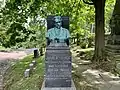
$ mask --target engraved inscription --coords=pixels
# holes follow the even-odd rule
[[[71,63],[71,61],[57,61],[53,60],[49,60],[45,62],[48,63],[65,63],[63,64],[67,63]]]
[[[63,68],[68,67],[68,65],[64,65],[66,64],[62,65],[52,64],[51,66],[51,64],[47,66],[50,68],[55,67],[53,68],[62,67]]]
[[[45,68],[46,66],[45,72],[46,76],[45,74],[45,86],[48,87],[70,87],[71,85],[71,78],[72,76],[71,71],[72,67],[71,63],[72,59],[70,50],[69,49],[65,49],[64,51],[63,47],[60,47],[58,50],[56,47],[56,49],[53,47],[49,47],[51,48],[47,48],[47,51],[45,55]]]
[[[47,75],[46,78],[59,78],[63,79],[65,77],[71,77],[71,75],[69,74],[65,75]]]
[[[63,56],[65,57],[61,56],[48,56],[47,55],[46,60],[70,60],[71,58],[71,56]]]

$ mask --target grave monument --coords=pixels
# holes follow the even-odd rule
[[[72,68],[71,62],[72,64],[72,58],[69,46],[69,40],[70,36],[69,29],[69,18],[64,16],[48,16],[47,21],[47,27],[48,29],[46,34],[47,44],[45,56],[45,75],[43,84],[41,90],[76,90],[76,89],[72,80],[72,76],[71,72]]]

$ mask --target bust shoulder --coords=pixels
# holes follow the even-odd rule
[[[62,28],[62,30],[66,31],[64,32],[69,32],[69,30],[65,28]]]
[[[48,28],[48,32],[50,32],[54,30],[54,28],[50,28],[49,30]]]

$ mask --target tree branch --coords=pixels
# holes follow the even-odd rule
[[[93,2],[88,2],[84,0],[83,1],[84,3],[90,5],[94,5],[94,1],[93,3],[94,0],[90,0]]]

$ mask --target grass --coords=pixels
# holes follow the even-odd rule
[[[44,69],[44,63],[43,65],[44,61],[44,58],[42,57],[40,57],[36,59],[37,63],[36,67],[35,65],[35,70],[33,70],[33,71],[30,76],[31,77],[25,78],[24,75],[25,68],[26,70],[29,66],[29,65],[33,59],[33,58],[32,54],[31,56],[28,56],[22,60],[18,61],[15,65],[11,66],[12,67],[8,69],[4,77],[4,81],[5,87],[4,85],[4,90],[39,90],[39,87],[40,89],[43,81]]]

